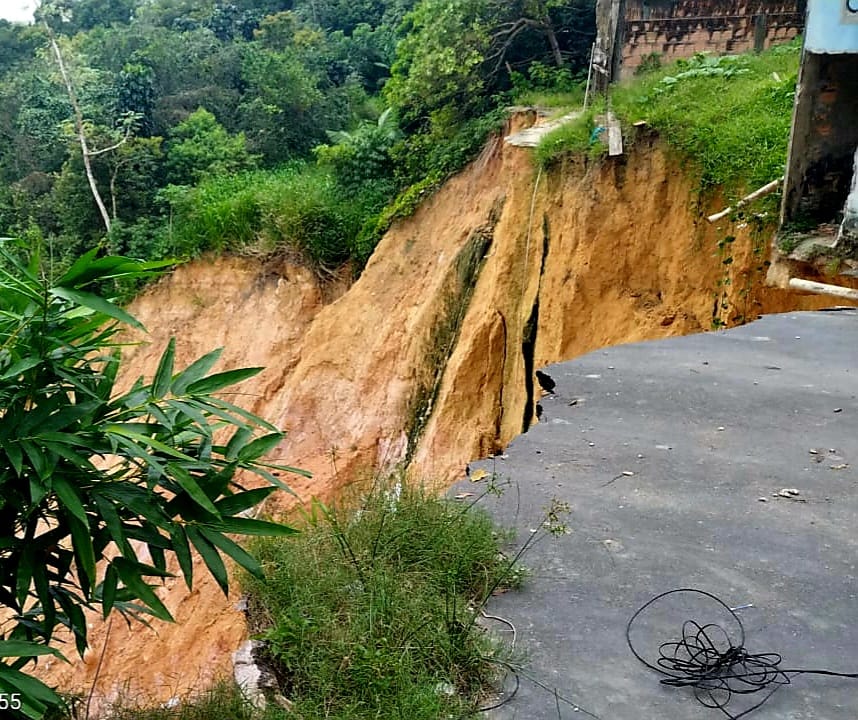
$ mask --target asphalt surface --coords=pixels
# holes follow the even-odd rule
[[[701,707],[690,688],[667,687],[632,655],[626,641],[626,625],[634,612],[655,595],[677,587],[699,588],[716,595],[731,607],[753,604],[736,612],[745,625],[747,651],[781,653],[781,668],[818,668],[858,673],[858,400],[858,311],[841,310],[771,316],[729,331],[615,347],[543,369],[556,383],[555,394],[542,398],[542,421],[511,444],[503,457],[471,464],[472,478],[485,469],[504,493],[480,501],[501,524],[517,530],[510,552],[535,534],[542,537],[523,556],[530,575],[523,588],[494,597],[485,610],[515,626],[515,654],[521,685],[514,699],[487,715],[496,720],[585,718],[588,712],[602,720],[691,720],[727,717],[720,710]],[[749,716],[759,720],[855,720],[858,716],[858,680],[803,676],[782,687]],[[738,633],[727,610],[701,595],[672,595],[641,615],[632,633],[640,654],[655,662],[660,644],[680,637],[684,619],[725,625],[735,639]],[[545,510],[555,500],[570,504],[565,533],[555,536],[545,534]],[[736,716],[764,698],[759,694],[732,698],[727,711]],[[453,493],[480,493],[489,480],[459,483]],[[502,621],[486,621],[509,641],[512,633]]]

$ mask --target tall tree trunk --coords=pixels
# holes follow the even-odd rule
[[[45,19],[43,24],[48,34],[51,46],[73,110],[75,119],[75,127],[81,150],[85,171],[92,195],[100,213],[106,229],[109,233],[111,228],[111,220],[104,202],[101,196],[92,170],[91,155],[87,142],[82,114],[71,79],[67,71],[60,49],[53,32]]]
[[[545,32],[550,45],[556,66],[560,68],[564,67],[564,62],[555,32],[548,18],[547,17],[544,21]]]

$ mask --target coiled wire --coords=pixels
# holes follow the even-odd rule
[[[800,675],[820,675],[858,679],[858,674],[809,669],[784,669],[780,667],[783,658],[777,653],[749,653],[745,648],[745,628],[736,612],[715,595],[702,590],[691,588],[677,588],[657,595],[642,606],[631,617],[626,628],[626,639],[631,652],[643,665],[665,676],[660,683],[672,687],[691,687],[698,702],[706,707],[719,710],[730,720],[738,720],[757,710],[780,688],[791,683],[791,678]],[[739,632],[738,642],[734,643],[726,629],[715,623],[701,624],[694,620],[686,620],[682,623],[680,638],[662,643],[659,647],[659,657],[653,661],[645,658],[632,642],[632,631],[637,620],[645,611],[669,596],[678,594],[694,594],[707,597],[722,606],[735,622]],[[764,692],[761,699],[752,706],[736,714],[728,707],[736,695],[752,695]]]

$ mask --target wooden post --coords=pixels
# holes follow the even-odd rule
[[[588,69],[588,73],[583,106],[583,111],[587,109],[592,77],[593,63],[595,51],[596,44],[594,42],[591,48],[590,60]]]
[[[619,121],[613,113],[609,110],[606,118],[608,133],[609,156],[617,156],[623,154],[623,145],[621,127]]]

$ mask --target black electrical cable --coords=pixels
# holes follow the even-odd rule
[[[858,679],[858,673],[847,673],[813,669],[784,669],[780,667],[783,658],[774,652],[753,654],[745,650],[745,628],[736,612],[715,595],[702,590],[691,588],[677,588],[657,595],[642,606],[631,616],[626,628],[626,640],[633,655],[648,668],[665,676],[660,682],[664,685],[674,687],[692,687],[697,700],[706,707],[719,710],[730,720],[739,720],[761,707],[779,688],[790,684],[792,678],[801,675],[820,675],[845,678]],[[659,657],[654,661],[646,659],[633,644],[632,637],[633,626],[642,613],[667,597],[684,593],[707,597],[722,606],[735,622],[739,632],[738,642],[734,642],[729,633],[723,626],[713,623],[701,624],[694,620],[685,620],[682,625],[680,638],[662,643],[659,647]],[[727,708],[735,695],[750,695],[764,692],[762,699],[736,715]]]
[[[559,693],[557,688],[548,686],[524,671],[522,667],[498,658],[482,657],[484,661],[498,666],[508,671],[513,677],[515,681],[514,688],[504,697],[494,704],[477,708],[477,712],[486,712],[500,708],[511,702],[520,688],[522,676],[538,687],[552,695],[557,703],[562,703],[572,708],[574,712],[597,720],[601,720],[597,715],[585,709],[569,698]]]

